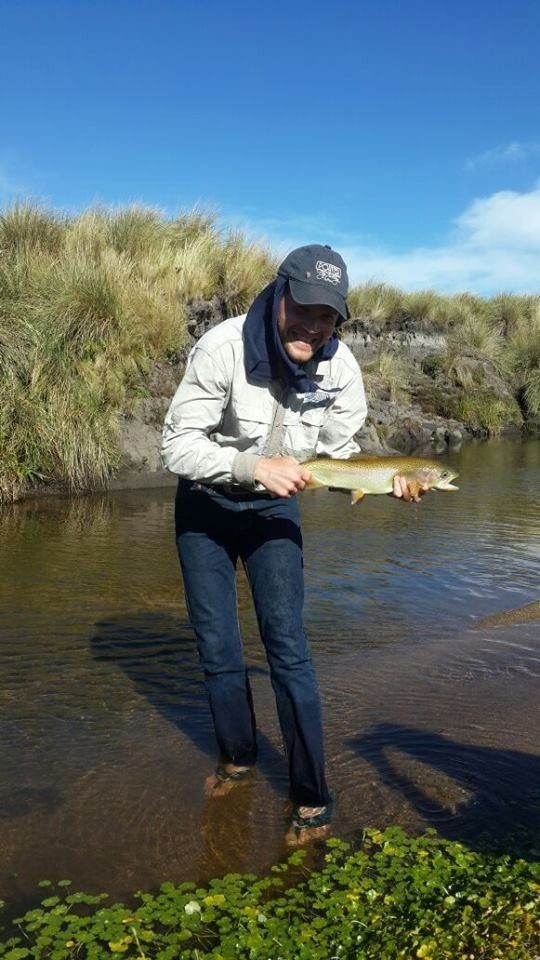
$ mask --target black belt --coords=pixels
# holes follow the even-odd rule
[[[236,500],[271,499],[276,499],[273,495],[265,491],[257,492],[231,484],[205,484],[197,482],[191,482],[191,489],[206,492],[210,491],[223,496],[229,499]]]

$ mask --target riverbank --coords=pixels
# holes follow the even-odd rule
[[[188,351],[205,329],[227,316],[241,313],[275,272],[277,260],[274,252],[237,234],[222,234],[211,217],[196,210],[168,220],[158,211],[135,207],[113,210],[94,208],[72,218],[34,206],[17,206],[0,216],[0,502],[9,502],[47,491],[73,493],[119,487],[170,483],[159,464],[159,433],[166,408],[180,379]],[[502,295],[485,300],[468,294],[442,296],[430,291],[409,293],[373,283],[353,288],[349,298],[351,318],[341,332],[364,369],[371,414],[358,439],[365,452],[444,452],[471,438],[539,431],[540,423],[540,297]]]

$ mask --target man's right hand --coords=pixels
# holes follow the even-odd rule
[[[310,472],[291,456],[270,458],[260,457],[254,473],[254,480],[261,484],[270,492],[278,496],[287,497],[293,495],[299,490],[303,490],[306,484],[311,478]]]

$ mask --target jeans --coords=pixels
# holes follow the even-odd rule
[[[238,623],[236,591],[236,566],[239,557],[244,565],[252,593],[261,637],[265,648],[289,770],[291,797],[296,803],[308,806],[327,805],[330,797],[325,779],[321,711],[318,687],[303,624],[303,567],[300,522],[296,499],[246,493],[241,500],[186,480],[180,480],[176,502],[176,535],[189,615],[195,633],[218,744],[222,761],[246,767],[255,763],[257,753],[255,716]]]

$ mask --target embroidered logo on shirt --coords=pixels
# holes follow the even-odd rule
[[[333,398],[335,394],[339,392],[341,388],[331,388],[329,389],[319,388],[317,390],[298,395],[302,398],[304,403],[311,404],[322,404],[320,403],[328,404]]]
[[[341,280],[341,274],[342,276],[341,268],[335,265],[320,260],[316,262],[317,279],[324,280],[333,284],[334,285],[338,284]]]

